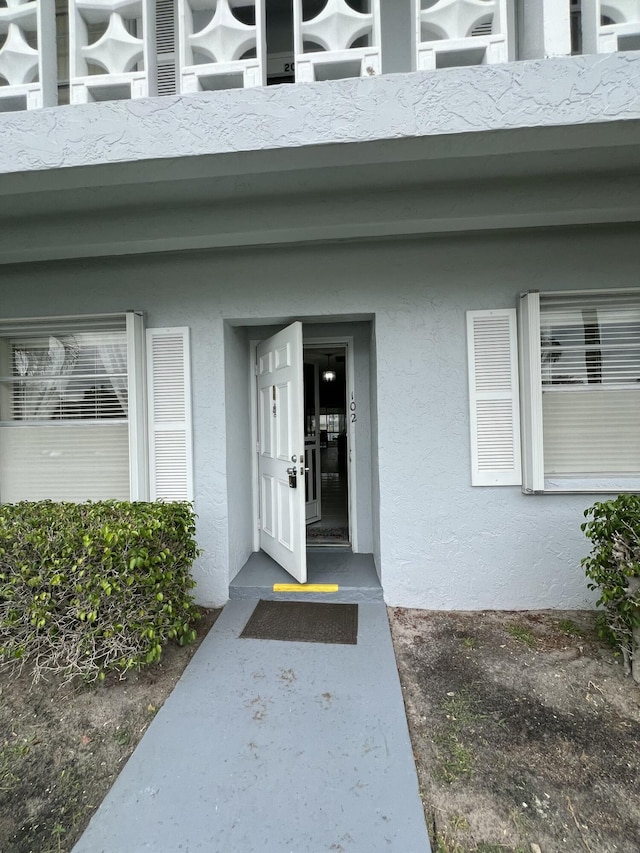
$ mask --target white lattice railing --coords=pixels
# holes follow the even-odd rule
[[[416,66],[421,70],[461,65],[499,63],[508,61],[511,48],[509,44],[507,14],[509,0],[415,0]]]
[[[180,22],[179,49],[180,75],[180,91],[186,93],[212,89],[266,85],[265,0],[178,0],[178,17]]]
[[[38,0],[5,0],[6,4],[0,5],[0,85],[0,111],[20,109],[31,109],[55,105],[57,101],[55,20],[53,2],[43,3]]]
[[[70,0],[69,31],[69,82],[71,103],[85,103],[89,101],[144,97],[156,93],[156,73],[154,0]]]
[[[583,50],[589,53],[606,53],[621,50],[640,50],[640,0],[582,0],[582,16]]]
[[[373,76],[381,72],[380,0],[362,0],[363,11],[356,11],[344,0],[327,0],[322,10],[311,19],[305,15],[305,0],[294,0],[294,53],[296,70],[295,75],[297,83],[339,77]]]
[[[298,82],[377,75],[382,72],[383,35],[380,24],[396,0],[227,0],[0,0],[0,112],[57,105],[58,83],[63,96],[68,81],[71,104],[217,89],[256,86],[272,82]],[[640,0],[516,0],[402,0],[407,18],[412,15],[413,29],[405,31],[406,68],[421,70],[567,55],[580,48],[571,40],[570,14],[573,18],[573,35],[580,30],[575,18],[581,14],[583,53],[604,53],[619,50],[640,50]],[[282,14],[269,20],[275,43],[268,57],[265,43],[267,6]],[[383,34],[390,41],[397,69],[400,46],[392,41],[398,37],[398,26],[394,34]],[[67,58],[69,66],[68,80],[57,80],[56,48],[60,75],[66,77]],[[59,42],[56,46],[56,19]]]

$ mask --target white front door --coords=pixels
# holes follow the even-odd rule
[[[305,465],[303,354],[302,323],[296,322],[259,344],[257,350],[258,422],[258,462],[260,509],[260,547],[302,584],[306,582]]]

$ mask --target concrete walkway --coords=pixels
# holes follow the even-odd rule
[[[382,602],[359,604],[358,645],[336,645],[243,639],[238,637],[257,601],[235,600],[227,604],[90,823],[72,853],[318,853],[430,853],[385,607]]]

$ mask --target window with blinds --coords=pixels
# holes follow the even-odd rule
[[[640,294],[636,292],[611,292],[585,295],[540,294],[540,370],[541,374],[544,477],[614,478],[618,475],[640,477]]]
[[[67,320],[6,323],[0,326],[0,502],[46,499],[76,501],[107,499],[128,499],[130,494],[129,411],[129,362],[125,316],[81,321]]]

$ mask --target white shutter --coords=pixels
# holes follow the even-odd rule
[[[193,500],[193,483],[189,335],[189,329],[185,327],[175,328],[147,329],[147,371],[150,469],[150,500]]]
[[[472,486],[520,485],[521,471],[516,316],[515,309],[467,311],[467,337],[468,345]]]
[[[156,44],[157,56],[157,79],[158,95],[168,95],[175,94],[177,90],[176,49],[176,26],[177,18],[174,0],[156,0],[155,11]]]

